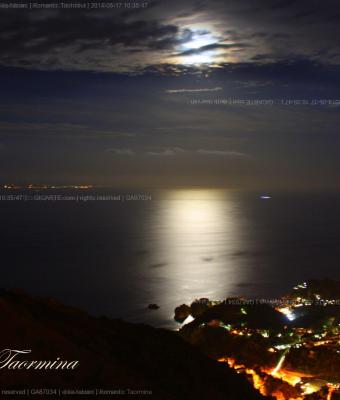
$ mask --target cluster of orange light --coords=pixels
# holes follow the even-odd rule
[[[244,370],[246,374],[251,376],[254,388],[258,390],[262,395],[266,396],[270,395],[276,398],[276,400],[304,400],[304,396],[293,398],[286,399],[282,392],[276,391],[269,393],[266,389],[265,381],[254,369],[248,368],[242,364],[237,364],[235,359],[230,357],[225,357],[218,359],[219,362],[223,362],[228,364],[230,368],[237,370]],[[293,372],[283,368],[282,369],[281,365],[273,369],[269,369],[261,368],[261,372],[286,382],[290,385],[294,386],[301,382],[302,378],[309,378],[313,377],[313,375],[301,373],[295,371]],[[328,384],[328,391],[326,400],[332,400],[332,394],[339,391],[339,385]]]
[[[301,381],[301,377],[306,375],[299,374],[295,372],[293,374],[293,372],[282,369],[274,373],[272,372],[274,371],[262,371],[268,373],[274,377],[282,380],[288,383],[292,386],[294,386]]]
[[[328,383],[328,393],[327,400],[331,400],[332,398],[332,394],[335,393],[339,394],[340,392],[340,385],[339,383],[335,384]]]
[[[236,364],[236,360],[233,358],[221,358],[217,361],[228,363],[229,367],[230,367],[236,370],[243,369],[245,370],[246,374],[251,375],[253,383],[254,388],[258,390],[264,397],[270,395],[276,398],[276,400],[287,400],[281,392],[277,391],[272,393],[268,393],[265,387],[265,383],[263,379],[256,371],[250,368],[246,368],[243,364]],[[296,376],[295,377],[293,373],[289,373],[285,371],[280,376],[278,371],[275,375],[275,377],[284,380],[288,383],[294,386],[296,383],[300,381],[300,378]],[[261,371],[269,375],[272,375],[273,370],[268,370],[262,369]],[[296,398],[292,398],[288,400],[303,400],[303,397]],[[295,382],[293,385],[291,382]]]
[[[275,390],[272,394],[272,396],[276,398],[276,400],[286,400],[284,396],[281,392],[277,392]]]
[[[246,374],[251,375],[252,377],[254,387],[264,396],[269,395],[266,392],[263,380],[253,369],[247,368],[242,364],[236,364],[236,360],[232,358],[221,358],[217,361],[222,362],[224,362],[228,363],[229,367],[230,367],[236,370],[243,369],[245,369]]]
[[[332,394],[334,391],[334,389],[333,388],[329,388],[328,395],[327,396],[327,400],[331,400],[332,396]]]

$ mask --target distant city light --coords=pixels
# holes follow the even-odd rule
[[[285,308],[281,308],[277,309],[277,310],[285,315],[289,321],[294,321],[292,320],[296,319],[296,315],[293,312],[289,307],[283,307]]]

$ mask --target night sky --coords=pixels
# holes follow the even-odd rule
[[[0,9],[0,183],[88,183],[118,187],[218,187],[256,189],[315,190],[338,190],[340,186],[340,2],[336,0],[208,0],[154,0],[147,3],[139,2],[140,8],[90,9]]]

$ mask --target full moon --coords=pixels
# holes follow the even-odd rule
[[[195,33],[190,41],[187,42],[182,45],[182,51],[185,53],[187,50],[188,54],[184,54],[180,57],[180,61],[185,64],[191,65],[198,64],[208,64],[213,62],[217,52],[215,49],[204,49],[204,47],[216,43],[217,39],[209,33],[205,33],[203,34],[199,33]],[[192,52],[189,51],[192,50]]]

